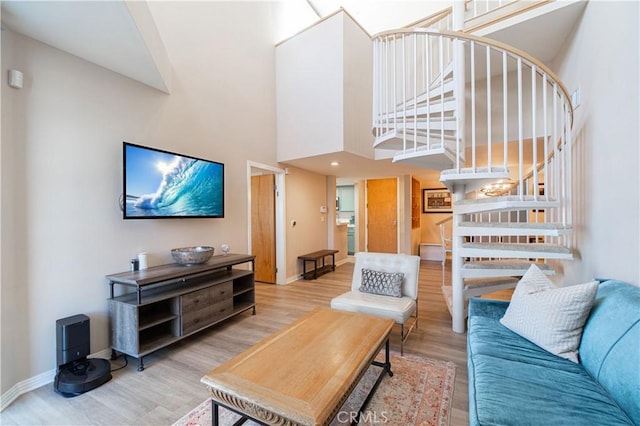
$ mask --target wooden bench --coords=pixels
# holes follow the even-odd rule
[[[335,271],[335,254],[339,252],[339,250],[333,250],[325,249],[299,256],[297,257],[303,261],[303,279],[317,279],[318,276],[331,271]],[[306,270],[307,262],[314,262],[314,269],[309,271]],[[331,256],[332,260],[331,265],[325,265],[325,258],[326,256]],[[318,262],[322,259],[322,264],[319,268]]]

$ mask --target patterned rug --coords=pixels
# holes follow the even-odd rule
[[[391,352],[391,363],[394,377],[385,376],[361,418],[360,424],[365,425],[381,424],[396,425],[444,426],[449,425],[449,420],[453,393],[455,373],[455,364],[406,354],[402,358],[398,353]],[[332,422],[335,426],[349,424],[365,397],[380,372],[380,367],[371,366]],[[177,421],[173,426],[211,425],[211,400],[209,398]],[[220,407],[220,424],[224,426],[233,424],[240,416]],[[254,426],[256,423],[248,421],[244,424]]]

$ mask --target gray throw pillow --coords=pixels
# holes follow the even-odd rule
[[[362,276],[361,285],[358,289],[362,292],[397,297],[402,297],[402,285],[404,278],[404,273],[394,272],[394,273],[378,271],[362,268]]]

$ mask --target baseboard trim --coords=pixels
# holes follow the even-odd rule
[[[338,261],[336,261],[335,266],[340,266],[346,263],[353,263],[355,262],[355,258],[353,256],[349,256],[345,258]],[[304,278],[302,274],[300,274],[295,276],[287,278],[286,282],[283,284],[289,284],[299,280],[304,280]]]
[[[42,373],[22,381],[16,384],[0,396],[0,412],[4,411],[5,409],[19,397],[24,394],[43,386],[53,383],[56,373],[56,368]],[[89,355],[90,358],[105,358],[109,359],[111,355],[111,349],[107,348],[97,353]]]
[[[16,384],[1,396],[1,404],[0,411],[2,411],[18,398],[20,396],[30,391],[46,385],[52,383],[55,377],[56,369],[53,369],[27,379]]]
[[[355,263],[355,260],[353,256],[350,256],[336,262],[336,266],[340,266],[347,263]]]

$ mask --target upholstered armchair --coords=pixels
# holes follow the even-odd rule
[[[356,261],[353,274],[351,290],[331,300],[331,308],[336,309],[373,315],[393,319],[401,328],[401,356],[404,352],[404,343],[410,333],[418,323],[418,285],[420,257],[411,255],[363,252],[355,254]]]

